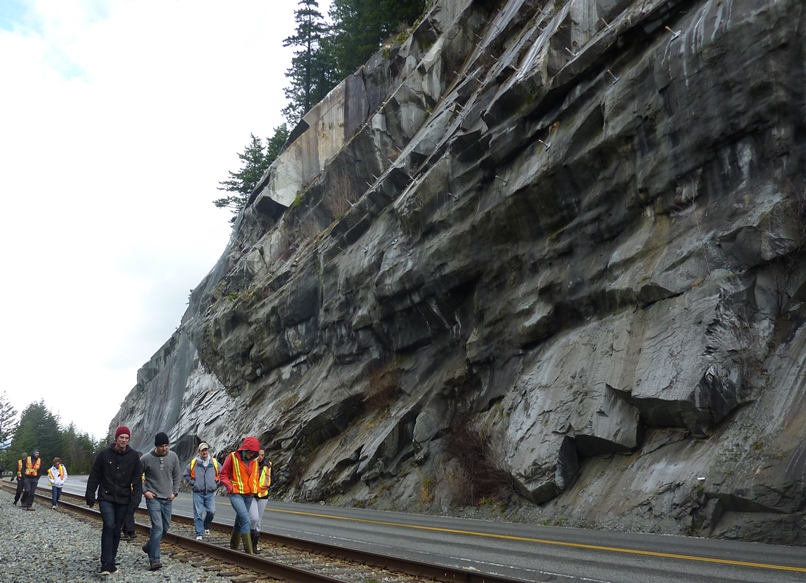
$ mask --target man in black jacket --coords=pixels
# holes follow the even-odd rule
[[[134,500],[140,501],[142,485],[142,467],[138,453],[128,445],[131,433],[126,426],[121,426],[116,429],[114,443],[99,453],[95,460],[88,479],[85,497],[88,506],[92,507],[96,500],[96,489],[99,508],[103,520],[101,552],[101,576],[108,575],[116,571],[115,561],[121,536],[121,529],[128,509]]]

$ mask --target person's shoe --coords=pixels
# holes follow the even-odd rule
[[[25,508],[27,509],[25,510],[30,511],[34,511],[36,510],[32,507],[30,506]]]
[[[210,529],[205,529],[204,531],[204,535],[208,535],[209,537],[210,533]]]
[[[158,560],[151,562],[149,568],[150,571],[155,571],[161,568],[161,564],[159,560]]]
[[[53,510],[56,510],[57,507],[54,505],[52,507]]]
[[[132,541],[133,541],[137,538],[136,533],[132,532],[131,533],[127,533],[126,536],[127,540]]]
[[[196,540],[198,541],[202,541],[203,540],[203,536],[200,534],[196,536]]]
[[[101,576],[106,576],[110,575],[115,572],[116,572],[117,568],[116,567],[113,563],[109,563],[102,566],[101,572]]]

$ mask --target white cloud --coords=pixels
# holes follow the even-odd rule
[[[229,236],[228,212],[214,207],[218,183],[241,166],[236,154],[248,144],[250,133],[268,138],[282,121],[284,74],[292,56],[281,40],[294,32],[294,0],[238,0],[228,3],[194,0],[40,0],[22,3],[5,0],[0,16],[0,128],[0,189],[3,205],[0,221],[0,245],[4,274],[0,297],[5,313],[0,361],[4,378],[3,388],[18,410],[40,399],[66,423],[74,421],[79,429],[100,437],[136,379],[136,372],[178,327],[190,290],[200,282],[223,251]]]

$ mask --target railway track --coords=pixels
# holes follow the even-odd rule
[[[163,552],[177,560],[204,560],[203,569],[207,571],[217,571],[218,575],[235,583],[274,581],[286,581],[292,583],[431,583],[436,581],[448,583],[524,583],[524,581],[414,561],[262,532],[259,555],[250,555],[229,549],[231,526],[213,523],[208,541],[196,541],[192,518],[174,514],[170,531],[163,540]],[[87,508],[83,497],[62,493],[59,507],[84,520],[100,521],[100,513],[95,509]],[[136,512],[136,527],[141,540],[145,541],[149,532],[147,512],[139,507]],[[41,488],[37,495],[46,507],[50,505],[50,490]],[[8,490],[15,488],[9,483],[2,484]]]

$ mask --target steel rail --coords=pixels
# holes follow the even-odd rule
[[[271,533],[261,532],[261,544],[272,543],[294,549],[298,551],[313,553],[350,562],[401,572],[413,576],[430,578],[445,583],[524,583],[524,579],[515,579],[458,568],[437,565],[329,544],[305,540]],[[267,563],[308,575],[308,572],[251,555],[169,532],[163,539],[189,549],[194,550],[230,563],[241,565],[261,573],[291,582],[308,583],[314,581],[327,581],[335,583],[344,583],[340,580],[323,576],[318,579],[305,579],[291,578],[295,574],[290,571],[285,577],[262,570]],[[92,510],[81,504],[70,504],[70,508],[75,508],[80,512],[98,515],[97,511]],[[194,519],[180,515],[173,515],[172,520],[179,523],[192,525]],[[210,527],[218,532],[231,532],[231,527],[214,522]],[[69,504],[64,501],[65,497],[83,500],[83,497],[73,494],[63,494],[59,504]],[[150,527],[136,522],[137,531],[147,535]],[[36,494],[50,502],[50,491],[45,488],[40,488],[48,494]],[[138,508],[137,513],[141,516],[147,516],[147,511]]]

